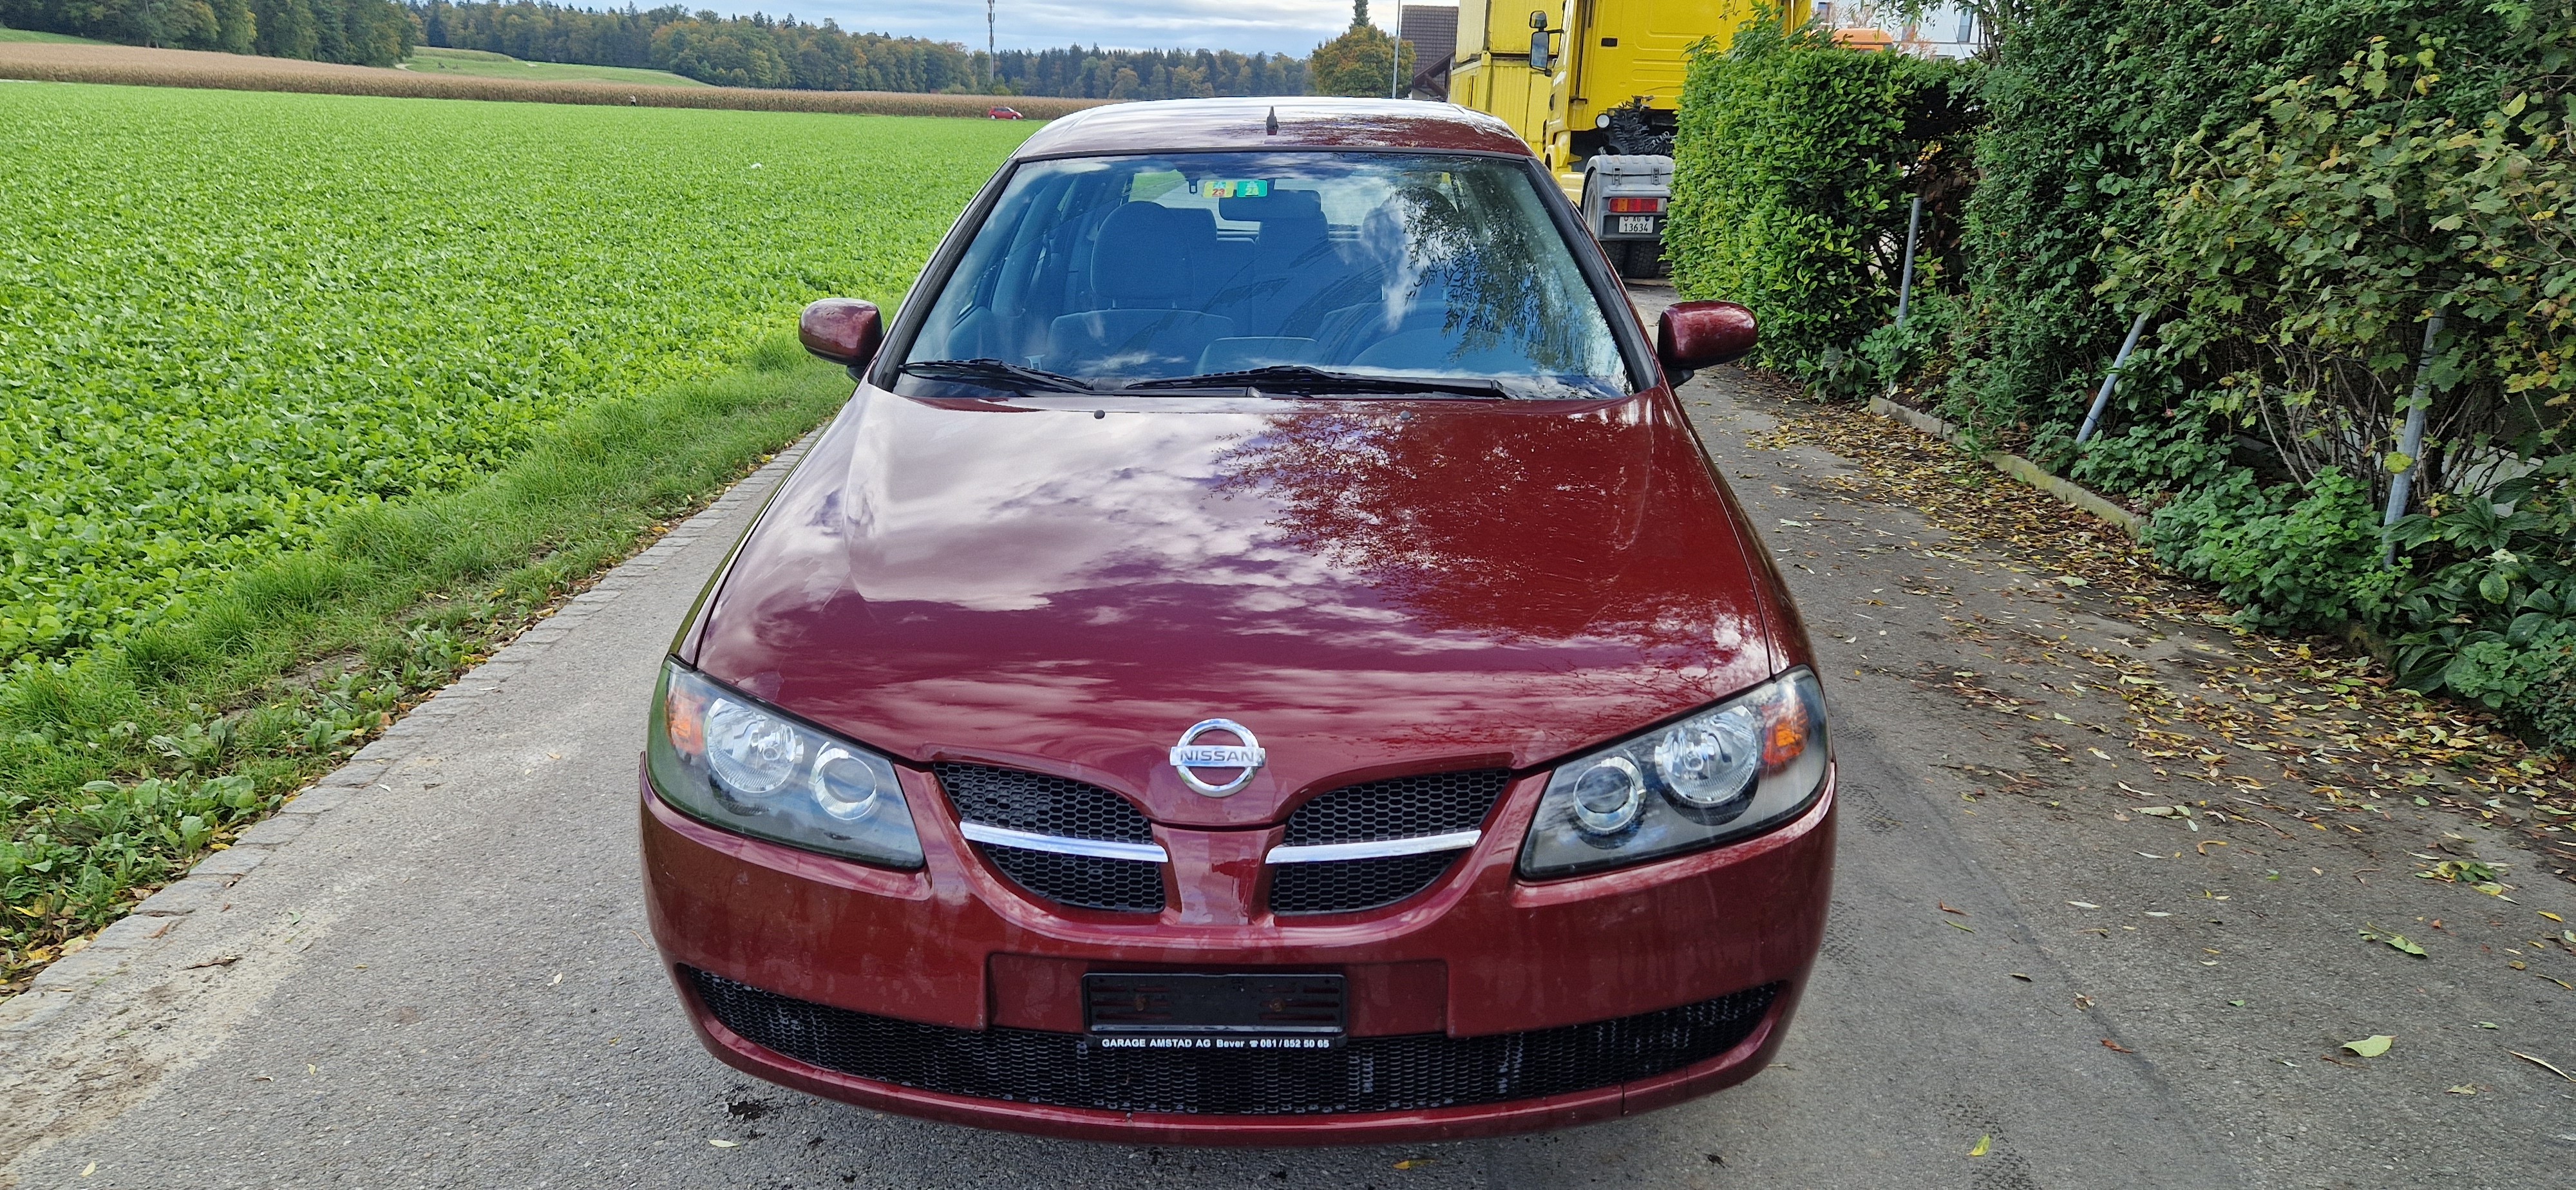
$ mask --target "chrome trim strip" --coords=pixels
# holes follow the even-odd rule
[[[1167,864],[1168,854],[1157,844],[1060,837],[971,822],[960,822],[961,832],[970,840],[979,843],[1052,853]]]
[[[1324,862],[1400,856],[1469,848],[1481,839],[1481,831],[1472,829],[1436,835],[1353,843],[1285,846],[1274,847],[1268,854],[1265,862],[1274,864]]]

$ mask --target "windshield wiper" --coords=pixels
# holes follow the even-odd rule
[[[1232,388],[1306,395],[1351,394],[1432,394],[1485,399],[1508,398],[1510,394],[1497,380],[1468,378],[1409,377],[1337,371],[1305,365],[1274,365],[1258,368],[1133,382],[1113,391],[1143,391],[1181,389]]]
[[[937,380],[949,380],[1019,391],[1034,391],[1090,394],[1095,392],[1091,385],[1078,378],[989,358],[919,361],[904,364],[899,370],[902,374]]]

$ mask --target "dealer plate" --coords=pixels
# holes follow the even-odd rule
[[[1163,973],[1086,973],[1083,983],[1085,1026],[1095,1043],[1105,1048],[1172,1049],[1326,1049],[1338,1045],[1345,1032],[1346,984],[1340,974],[1169,974]]]

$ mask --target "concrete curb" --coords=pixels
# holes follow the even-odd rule
[[[2148,519],[2080,486],[2049,473],[2021,456],[1999,451],[1983,454],[1982,460],[2004,474],[2051,495],[2063,503],[2115,525],[2141,544],[2147,540]],[[1869,412],[1901,422],[1931,436],[1957,443],[1963,436],[1959,428],[1934,416],[1881,397],[1870,400]]]
[[[416,706],[340,767],[289,799],[274,815],[243,832],[229,848],[205,856],[187,873],[93,936],[88,946],[59,959],[38,973],[24,992],[0,1005],[0,1039],[29,1036],[78,1000],[81,993],[104,985],[198,912],[219,905],[237,882],[255,873],[278,849],[305,835],[317,818],[368,796],[391,766],[415,754],[416,742],[430,724],[496,692],[566,635],[567,626],[613,601],[640,575],[653,571],[751,503],[765,499],[822,432],[818,429],[781,451],[706,507],[619,565],[479,665]]]

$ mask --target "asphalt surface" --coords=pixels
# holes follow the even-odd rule
[[[643,932],[632,778],[644,702],[669,635],[777,472],[767,474],[399,728],[328,798],[345,800],[208,903],[61,996],[49,1018],[7,1034],[0,1143],[17,1154],[0,1179],[21,1186],[795,1186],[1439,1187],[2565,1185],[2576,1162],[2576,1086],[2506,1052],[2516,1048],[2576,1068],[2576,996],[2536,977],[2564,955],[2511,971],[2493,948],[2553,936],[2532,912],[2576,913],[2567,885],[2526,880],[2509,903],[2407,876],[2402,850],[2446,830],[2519,863],[2511,837],[2458,819],[2391,817],[2374,834],[2249,832],[2213,853],[2179,823],[2120,814],[2116,783],[2159,788],[2134,759],[2069,760],[2043,792],[1982,796],[1960,766],[2028,769],[2027,717],[1964,704],[1925,675],[1996,664],[1949,612],[1965,606],[2040,634],[2157,656],[2226,643],[2155,636],[2040,580],[2048,560],[1961,549],[1906,508],[1870,504],[1831,482],[1848,465],[1822,451],[1751,446],[1776,408],[1755,383],[1726,369],[1684,390],[1708,444],[1785,564],[1824,657],[1845,801],[1832,922],[1812,987],[1776,1066],[1735,1090],[1655,1114],[1551,1135],[1394,1149],[1208,1150],[1123,1148],[986,1133],[857,1110],[749,1080],[715,1063],[691,1039]],[[2421,960],[2355,938],[2360,922],[2405,923],[2433,952]],[[2364,1060],[2336,1046],[2375,1033],[2399,1038],[2385,1057]],[[2080,758],[2096,742],[2077,717],[2050,725]]]

